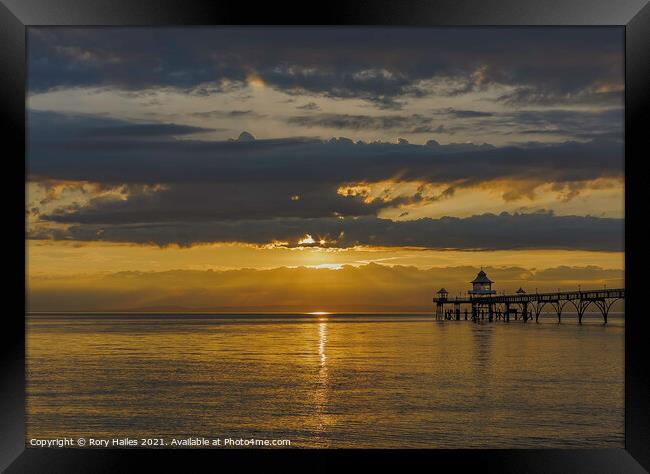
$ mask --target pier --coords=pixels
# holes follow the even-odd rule
[[[592,305],[599,310],[606,325],[609,312],[614,302],[625,299],[625,289],[602,289],[552,292],[548,293],[526,293],[521,287],[516,293],[498,295],[491,287],[492,283],[482,269],[472,283],[474,288],[469,291],[467,297],[448,298],[448,291],[442,288],[433,299],[435,306],[435,319],[440,320],[453,320],[470,319],[475,322],[484,321],[503,321],[508,322],[512,319],[516,320],[521,319],[526,322],[534,317],[537,323],[544,307],[550,307],[557,316],[558,323],[561,323],[562,313],[564,309],[575,309],[580,325],[587,309]],[[463,304],[465,309],[461,311]]]

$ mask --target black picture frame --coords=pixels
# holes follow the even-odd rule
[[[291,3],[181,0],[0,0],[0,112],[5,149],[14,150],[4,155],[5,179],[6,196],[12,204],[4,208],[9,219],[4,232],[13,237],[4,249],[7,255],[20,255],[18,248],[25,248],[24,180],[25,172],[25,112],[25,77],[26,27],[40,25],[172,26],[177,25],[386,25],[412,26],[613,25],[625,28],[625,218],[625,286],[627,290],[625,341],[625,449],[585,450],[441,450],[377,451],[335,450],[314,451],[304,450],[251,451],[245,450],[139,450],[26,449],[24,440],[25,386],[25,331],[24,316],[25,292],[25,257],[6,267],[5,304],[2,325],[2,390],[0,394],[0,467],[9,473],[36,472],[128,472],[142,461],[169,470],[196,471],[191,466],[198,462],[207,462],[214,468],[225,468],[224,461],[237,461],[239,468],[252,464],[314,467],[330,466],[334,463],[367,468],[367,462],[383,464],[386,468],[406,469],[415,460],[430,468],[452,467],[503,472],[643,472],[650,469],[650,354],[646,318],[642,311],[640,268],[644,244],[634,245],[633,239],[641,230],[643,202],[641,183],[645,181],[642,166],[647,157],[647,129],[650,89],[650,7],[647,0],[546,0],[451,0],[439,1],[411,0],[341,1]]]

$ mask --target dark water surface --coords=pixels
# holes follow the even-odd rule
[[[624,324],[622,315],[611,315],[607,327],[597,315],[588,315],[580,327],[572,314],[564,316],[560,326],[550,316],[537,323],[516,321],[479,324],[463,321],[435,321],[427,315],[31,315],[27,319],[27,439],[73,437],[214,437],[290,439],[293,447],[408,447],[461,448],[624,447]]]

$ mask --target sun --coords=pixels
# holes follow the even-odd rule
[[[310,312],[306,314],[317,316],[329,315],[332,313],[321,311],[316,311],[314,312]]]

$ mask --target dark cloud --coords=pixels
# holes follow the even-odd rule
[[[249,118],[253,117],[257,118],[261,117],[265,117],[265,115],[257,113],[252,110],[211,110],[213,111],[194,112],[189,115],[201,118],[223,118],[227,119],[242,118],[242,117]]]
[[[586,139],[604,137],[619,140],[623,138],[623,109],[609,109],[593,111],[552,109],[540,110],[527,110],[503,112],[488,112],[468,110],[457,110],[451,108],[436,110],[429,116],[419,114],[359,115],[326,113],[296,116],[286,119],[289,124],[308,128],[319,127],[340,130],[398,130],[403,133],[453,134],[459,132],[490,135],[544,135],[574,139]]]
[[[216,129],[172,123],[146,122],[134,122],[89,114],[71,115],[47,111],[36,111],[28,110],[28,126],[30,135],[33,134],[33,141],[40,143],[46,142],[69,143],[71,146],[106,141],[118,143],[147,143],[151,145],[157,141],[164,142],[178,137],[215,131]]]
[[[287,123],[304,127],[319,127],[353,131],[364,130],[413,129],[420,127],[428,127],[432,119],[418,114],[406,115],[385,115],[381,116],[340,114],[324,114],[296,116],[288,118]]]
[[[460,110],[456,109],[449,107],[451,108],[439,109],[432,111],[434,115],[442,115],[457,118],[469,118],[486,117],[490,117],[494,115],[494,113],[490,112],[471,110]]]
[[[314,102],[310,102],[300,106],[295,107],[298,109],[305,110],[307,110],[317,111],[321,110],[320,106]]]
[[[623,30],[618,28],[377,28],[248,28],[29,28],[28,88],[31,93],[59,88],[82,87],[107,87],[130,91],[167,88],[198,95],[207,95],[240,89],[253,75],[270,86],[290,94],[308,94],[339,98],[354,98],[367,100],[382,108],[400,108],[402,98],[432,94],[455,95],[497,84],[515,87],[514,95],[504,96],[503,101],[559,103],[575,97],[592,104],[622,100],[622,92],[608,93],[612,86],[621,86],[623,82]]]
[[[538,105],[551,106],[584,105],[609,106],[622,107],[624,104],[624,97],[622,88],[622,84],[615,83],[621,87],[615,90],[600,90],[595,86],[590,86],[580,90],[572,90],[568,91],[558,90],[541,85],[535,87],[529,86],[517,87],[514,91],[503,94],[497,98],[497,101],[512,106]]]
[[[145,123],[147,124],[133,124],[102,127],[88,127],[79,129],[79,136],[89,138],[135,138],[158,137],[169,137],[201,133],[214,131],[215,129],[174,124]]]
[[[42,220],[64,223],[107,224],[136,224],[146,222],[173,222],[181,220],[192,225],[205,220],[264,219],[270,217],[330,217],[336,214],[351,216],[374,215],[383,207],[404,203],[408,200],[398,198],[364,204],[362,196],[345,196],[337,194],[337,185],[330,183],[304,183],[297,181],[262,182],[249,185],[238,183],[205,183],[175,184],[166,189],[153,192],[135,187],[126,199],[114,197],[100,197],[91,199],[86,206],[61,207],[45,215],[41,215]]]
[[[496,115],[493,121],[486,121],[482,123],[485,129],[499,130],[503,133],[510,134],[544,134],[582,139],[599,138],[609,138],[613,140],[622,140],[624,133],[623,124],[624,113],[623,109],[609,109],[597,111],[582,111],[552,109],[548,110],[538,110],[518,111]]]
[[[403,246],[436,249],[502,250],[509,249],[573,249],[603,251],[623,251],[623,219],[571,216],[556,216],[550,213],[516,214],[501,213],[478,215],[466,218],[445,217],[438,219],[427,218],[410,221],[395,221],[373,217],[345,218],[296,218],[224,221],[177,222],[112,225],[72,225],[66,230],[44,230],[35,232],[29,237],[37,239],[47,238],[89,241],[106,241],[164,245],[177,244],[183,246],[212,242],[242,242],[254,244],[267,244],[274,241],[288,242],[288,246],[295,246],[308,233],[315,240],[324,239],[330,247],[349,247],[360,245],[399,247]]]
[[[354,143],[348,139],[326,141],[302,138],[293,138],[249,141],[214,141],[168,138],[139,140],[133,137],[114,138],[87,136],[85,130],[97,128],[90,116],[77,117],[31,111],[28,115],[29,176],[62,180],[80,180],[104,183],[147,183],[151,184],[206,183],[261,183],[293,181],[328,183],[371,182],[393,179],[407,181],[419,180],[431,183],[449,183],[458,182],[473,184],[499,179],[516,179],[549,182],[587,181],[603,177],[623,177],[623,145],[620,141],[598,140],[584,143],[572,142],[501,147],[481,146],[470,144],[442,145],[431,142],[427,145],[375,143]],[[104,126],[124,126],[126,122],[97,119]]]

